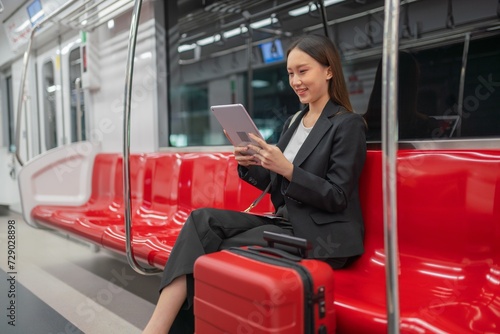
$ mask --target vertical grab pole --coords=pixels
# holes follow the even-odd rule
[[[386,290],[388,333],[392,334],[399,333],[399,295],[398,274],[399,270],[397,236],[397,203],[396,180],[396,170],[398,143],[397,93],[398,83],[398,57],[399,19],[400,5],[399,0],[385,0],[385,10],[383,52],[382,66],[383,70],[382,79],[382,165],[384,230],[384,238],[386,261]]]
[[[465,34],[464,47],[462,57],[462,63],[460,75],[459,92],[457,112],[459,116],[459,119],[457,127],[457,137],[461,137],[461,133],[463,114],[464,87],[465,85],[465,77],[467,66],[468,55],[470,43],[470,39],[471,35],[469,31]]]
[[[326,8],[323,0],[319,0],[317,3],[320,8],[322,20],[323,24],[324,34],[326,37],[329,37],[328,27],[328,23],[326,11]]]
[[[78,142],[82,141],[82,121],[81,119],[82,115],[81,104],[81,99],[80,95],[81,91],[81,78],[76,78],[75,82],[76,102],[76,114],[77,140]]]
[[[130,125],[131,97],[134,59],[137,34],[142,0],[136,0],[134,6],[131,21],[131,25],[129,39],[126,75],[125,91],[124,112],[123,134],[124,138],[123,155],[123,173],[124,195],[125,213],[126,251],[127,259],[131,267],[138,273],[146,275],[152,275],[161,272],[158,268],[143,268],[136,260],[133,253],[131,229],[132,231],[131,220],[131,206],[132,202],[131,198],[130,179],[130,163],[129,159],[130,155]]]

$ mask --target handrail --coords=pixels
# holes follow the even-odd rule
[[[396,178],[396,169],[398,145],[398,119],[397,114],[398,90],[398,57],[400,0],[385,0],[385,12],[382,66],[382,173],[384,236],[386,285],[387,315],[388,333],[393,334],[399,333],[400,316],[399,311],[398,257],[397,234],[397,201]]]
[[[459,117],[457,128],[457,137],[461,137],[462,124],[463,116],[463,103],[464,97],[465,77],[467,66],[467,62],[471,36],[470,32],[465,34],[463,54],[462,55],[462,64],[460,74],[459,90],[458,95],[459,95],[458,100],[457,113]]]
[[[19,150],[21,138],[21,125],[22,107],[24,103],[25,91],[24,92],[28,64],[31,51],[32,43],[34,37],[36,32],[48,21],[59,14],[75,2],[78,0],[69,0],[64,4],[42,20],[35,25],[31,31],[27,49],[25,52],[23,60],[23,69],[20,86],[18,103],[17,107],[16,128],[16,138],[15,142],[16,152],[15,151],[16,159],[22,167],[24,164],[20,155],[20,150]]]
[[[82,90],[81,89],[81,78],[79,77],[75,79],[76,107],[76,117],[77,137],[77,141],[82,141],[82,124],[81,119],[82,115],[81,104],[81,97],[80,95]]]
[[[324,4],[324,0],[318,0],[317,4],[321,13],[322,20],[323,24],[324,34],[326,37],[329,37],[329,30],[328,21],[327,17],[326,8]]]
[[[131,198],[130,179],[130,121],[133,71],[135,51],[140,13],[142,4],[142,0],[136,0],[134,6],[131,21],[128,50],[126,74],[124,112],[124,121],[123,134],[124,138],[123,155],[123,173],[124,195],[125,212],[124,216],[125,222],[126,246],[126,255],[129,264],[138,274],[151,275],[161,272],[158,268],[146,268],[141,266],[136,260],[133,253],[131,229],[132,231],[131,216],[131,206],[132,202]]]

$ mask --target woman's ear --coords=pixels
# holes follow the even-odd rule
[[[329,80],[333,77],[333,73],[330,66],[329,68],[328,66],[327,70],[327,74],[326,72],[327,76],[327,80]]]

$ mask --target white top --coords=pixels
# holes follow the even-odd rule
[[[292,163],[297,153],[309,134],[313,127],[305,127],[303,123],[303,119],[301,119],[300,123],[283,153],[286,158]]]

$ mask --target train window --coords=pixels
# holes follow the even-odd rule
[[[228,144],[218,124],[209,113],[210,104],[243,103],[269,142],[277,142],[284,119],[302,107],[287,83],[285,72],[285,53],[293,38],[303,34],[327,34],[336,44],[342,56],[345,75],[354,111],[365,116],[369,127],[367,138],[371,141],[381,141],[381,62],[383,43],[384,4],[382,0],[358,1],[325,1],[325,10],[322,14],[316,5],[309,5],[294,1],[260,1],[204,2],[186,0],[168,2],[169,12],[177,15],[170,24],[178,35],[170,37],[169,48],[178,52],[169,52],[170,146]],[[493,1],[471,9],[464,0],[458,3],[452,14],[444,2],[416,1],[402,5],[401,35],[399,59],[398,114],[400,140],[443,140],[498,136],[500,132],[499,88],[500,84],[499,49],[500,38],[497,32],[498,18],[492,15]],[[446,23],[454,12],[460,19],[456,25]],[[474,24],[484,20],[482,31],[488,35],[482,35]],[[462,64],[464,49],[468,45],[467,62]],[[469,32],[472,36],[469,44],[464,41]],[[461,71],[465,64],[465,76]],[[430,11],[437,15],[428,16]]]
[[[462,62],[462,55],[464,51],[464,43],[441,47],[414,53],[420,66],[420,78],[418,94],[418,112],[432,120],[429,125],[427,137],[434,139],[491,137],[500,135],[500,110],[498,106],[500,102],[500,66],[498,60],[500,56],[500,51],[497,46],[500,41],[500,36],[474,39],[470,42],[467,60],[465,66],[464,88],[462,94],[460,86]]]
[[[445,140],[456,138],[474,138],[500,136],[500,110],[498,106],[500,102],[500,50],[496,47],[500,42],[500,36],[493,37],[473,39],[469,44],[467,60],[465,64],[464,88],[462,94],[460,84],[461,80],[462,58],[464,51],[464,43],[433,47],[422,50],[399,51],[398,118],[399,124],[399,139],[404,140],[424,139]],[[380,140],[381,132],[380,116],[381,112],[381,72],[379,63],[365,117],[369,125],[368,140],[376,141]]]
[[[55,84],[54,75],[55,77],[54,65],[52,61],[44,62],[42,69],[43,91],[44,122],[45,144],[47,150],[57,147],[57,135],[56,112],[56,94],[57,88]]]
[[[69,62],[69,75],[70,79],[69,81],[71,96],[71,142],[81,141],[86,139],[85,122],[85,106],[83,89],[81,87],[81,77],[82,73],[80,48],[78,47],[70,52],[68,60]]]

